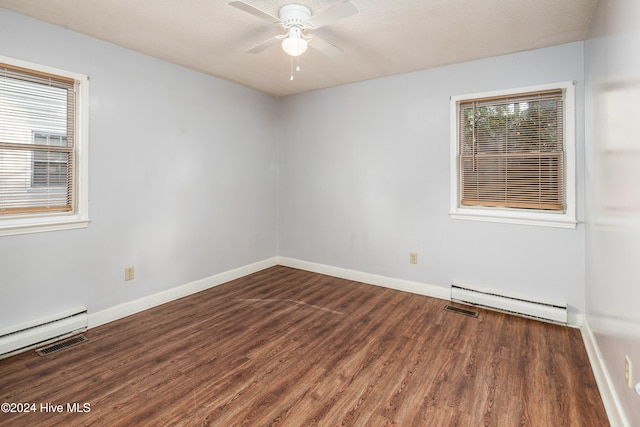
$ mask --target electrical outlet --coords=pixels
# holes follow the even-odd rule
[[[629,388],[633,388],[632,373],[632,364],[630,359],[629,356],[625,356],[625,380],[628,387]]]
[[[130,267],[125,267],[125,281],[129,281],[134,279],[135,277],[134,267],[132,266],[128,266]]]
[[[417,264],[417,253],[410,253],[410,264]]]

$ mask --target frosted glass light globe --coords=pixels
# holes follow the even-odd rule
[[[301,36],[301,32],[299,28],[294,27],[289,30],[289,36],[282,41],[282,49],[289,55],[294,57],[302,54],[307,50],[308,44]]]

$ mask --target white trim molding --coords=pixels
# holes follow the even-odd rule
[[[290,267],[340,278],[356,281],[364,283],[412,293],[441,299],[446,300],[450,300],[450,290],[448,288],[384,276],[347,269],[285,257],[277,257],[277,261],[278,265]]]
[[[88,328],[96,327],[168,302],[211,288],[250,274],[278,265],[289,267],[373,285],[440,299],[451,302],[451,295],[450,288],[374,274],[301,260],[293,258],[277,256],[198,280],[167,290],[132,301],[127,302],[94,313],[89,312]],[[573,327],[581,327],[583,323],[583,314],[569,311],[568,326]]]
[[[450,287],[445,287],[429,284],[384,276],[348,269],[311,262],[293,258],[279,256],[276,263],[280,265],[340,278],[361,282],[367,284],[403,291],[444,300],[451,301],[451,291]],[[580,328],[583,322],[583,314],[569,309],[568,314],[567,327]]]
[[[90,329],[160,305],[225,283],[250,274],[278,265],[289,267],[378,286],[450,301],[450,292],[449,288],[432,285],[352,270],[285,257],[273,257],[264,260],[198,280],[148,296],[132,301],[127,302],[93,313],[89,312],[88,327]]]
[[[122,318],[154,307],[228,282],[265,269],[277,265],[277,258],[273,257],[234,269],[230,270],[205,278],[145,297],[132,301],[126,302],[110,308],[93,313],[89,313],[88,327],[93,328]]]
[[[581,332],[585,347],[607,415],[610,423],[612,427],[631,427],[618,396],[594,335],[585,317],[581,328]]]

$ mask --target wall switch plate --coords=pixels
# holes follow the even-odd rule
[[[130,267],[125,267],[125,281],[129,281],[134,279],[135,275],[134,268],[133,266],[128,266]]]
[[[629,356],[625,356],[625,380],[628,387],[629,388],[633,388],[632,373],[632,364],[630,359]]]
[[[410,264],[417,264],[417,253],[410,253]]]

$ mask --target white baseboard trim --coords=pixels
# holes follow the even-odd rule
[[[612,427],[630,427],[631,425],[626,416],[615,389],[596,340],[585,316],[582,323],[581,332],[587,353],[600,393],[609,421]]]
[[[281,265],[350,280],[417,294],[446,300],[450,300],[450,289],[438,286],[373,274],[321,264],[285,257],[277,257],[277,264]]]
[[[451,301],[451,290],[449,288],[417,282],[399,279],[337,267],[286,257],[277,257],[277,264],[281,265],[336,277],[408,292],[441,299]],[[567,326],[575,328],[582,328],[584,317],[582,313],[569,311],[568,316]]]
[[[350,280],[450,301],[451,299],[450,288],[373,274],[286,257],[280,257],[276,256],[202,279],[145,297],[93,313],[89,312],[88,317],[88,329],[93,328],[171,301],[199,292],[276,265],[281,265]],[[569,312],[569,326],[581,328],[585,322],[582,314]]]
[[[211,288],[236,279],[259,271],[277,265],[277,257],[273,257],[268,259],[227,271],[154,294],[132,301],[126,302],[110,308],[93,313],[89,313],[88,324],[88,329],[96,327],[145,310],[207,289]]]

